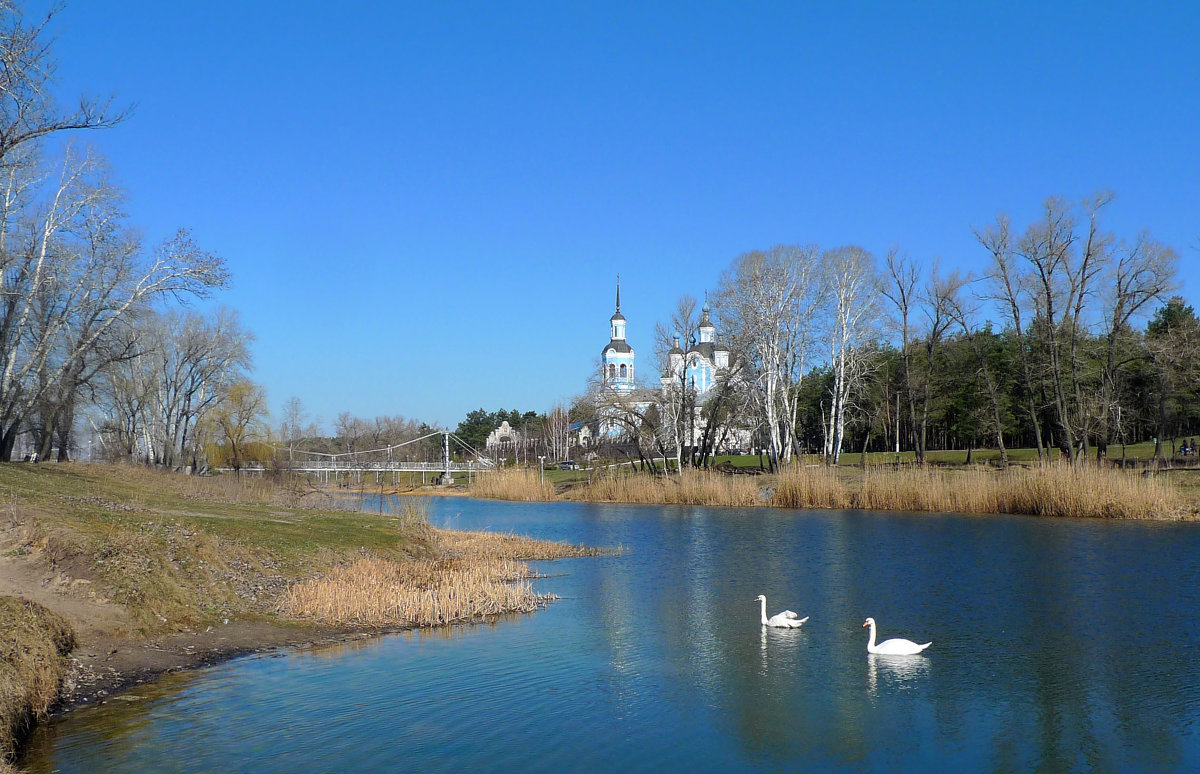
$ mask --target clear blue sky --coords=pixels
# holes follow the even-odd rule
[[[544,410],[580,391],[607,337],[615,273],[621,273],[623,310],[643,375],[651,365],[653,327],[684,292],[700,297],[738,253],[780,243],[859,244],[882,256],[892,245],[948,268],[978,269],[984,256],[969,231],[1005,211],[1023,229],[1048,195],[1080,197],[1105,188],[1117,192],[1105,224],[1129,239],[1144,228],[1179,251],[1184,297],[1200,303],[1200,12],[1196,3],[891,2],[667,3],[259,2],[74,0],[53,23],[62,97],[111,94],[137,107],[131,121],[87,138],[107,154],[131,197],[130,214],[153,240],[184,226],[228,261],[235,285],[219,296],[255,334],[255,379],[267,387],[273,409],[295,394],[328,425],[341,410],[365,417],[392,413],[452,426],[473,407]]]

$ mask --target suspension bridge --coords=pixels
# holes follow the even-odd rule
[[[446,484],[453,482],[455,474],[472,475],[496,469],[495,462],[480,453],[452,432],[439,431],[407,441],[378,449],[337,453],[277,450],[277,458],[270,466],[259,463],[250,463],[239,468],[242,473],[264,473],[269,470],[284,470],[296,473],[315,475],[325,483],[343,476],[353,476],[357,482],[361,482],[363,474],[374,475],[377,482],[386,474],[421,473],[424,484],[428,474],[436,482]],[[441,435],[441,455],[438,461],[412,460],[410,446]],[[463,461],[452,459],[452,450],[466,457]],[[232,471],[232,468],[222,467],[221,471]]]

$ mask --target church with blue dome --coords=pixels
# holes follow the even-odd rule
[[[716,341],[716,329],[711,319],[711,311],[706,299],[697,331],[698,338],[693,337],[687,350],[682,349],[679,334],[675,335],[673,346],[668,352],[668,369],[661,374],[661,384],[664,391],[674,385],[683,385],[694,389],[697,395],[703,397],[716,385],[718,374],[730,366],[730,350]],[[627,321],[621,310],[619,278],[616,290],[616,309],[610,320],[610,340],[601,351],[601,381],[603,388],[624,395],[635,392],[635,351],[627,339]]]
[[[664,391],[675,384],[692,388],[701,399],[716,385],[718,374],[730,366],[730,350],[716,341],[715,336],[716,329],[711,320],[709,306],[706,299],[698,328],[698,341],[693,340],[686,352],[681,348],[678,333],[674,339],[673,345],[668,352],[668,370],[662,374],[661,380]]]
[[[616,309],[610,320],[610,341],[601,352],[602,383],[605,388],[624,394],[631,393],[635,387],[634,362],[635,352],[626,339],[626,319],[621,312],[619,278],[616,293]]]
[[[661,404],[674,390],[689,389],[694,396],[695,421],[691,425],[697,433],[703,430],[702,407],[717,384],[719,375],[731,365],[731,352],[716,340],[716,329],[711,318],[711,310],[706,299],[695,335],[684,350],[677,333],[660,377],[660,386],[653,388],[637,388],[635,368],[635,351],[627,337],[627,321],[621,310],[619,277],[616,292],[616,308],[610,319],[610,340],[602,349],[600,358],[601,394],[597,396],[601,404],[594,434],[600,438],[620,435],[629,429],[620,418],[622,411],[615,411],[601,396],[606,394],[628,410],[641,412],[656,404]]]

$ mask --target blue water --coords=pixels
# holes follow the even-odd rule
[[[564,598],[543,611],[486,624],[389,636],[344,646],[246,658],[167,681],[128,698],[76,712],[40,732],[25,763],[33,772],[162,771],[755,771],[1200,771],[1200,666],[1196,612],[1200,583],[1200,525],[1121,523],[1001,517],[487,502],[441,498],[430,502],[435,524],[502,531],[623,549],[621,555],[534,564],[546,577],[536,585]],[[900,636],[934,644],[922,657],[868,657],[865,616],[877,618],[881,638]],[[770,614],[786,607],[812,617],[801,630],[763,630],[754,596],[766,593]]]

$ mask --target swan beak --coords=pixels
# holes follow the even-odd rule
[[[864,620],[864,622],[862,625],[863,628],[867,627],[869,625],[867,621],[866,623]]]

